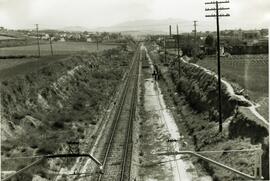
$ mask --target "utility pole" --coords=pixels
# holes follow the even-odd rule
[[[98,37],[96,37],[96,41],[97,53],[99,49],[99,43],[98,45],[99,41],[98,43]]]
[[[68,146],[68,153],[71,154],[79,154],[80,153],[79,144],[81,144],[77,141],[68,141],[66,142]],[[68,157],[66,161],[67,161],[68,164],[70,161],[70,160]]]
[[[178,67],[178,75],[180,78],[180,54],[179,41],[179,29],[177,24],[177,53]]]
[[[167,63],[167,59],[166,54],[167,54],[166,49],[166,34],[164,37],[164,60],[165,58],[164,63],[166,64]]]
[[[52,45],[51,36],[49,38],[50,44],[51,54],[53,57],[53,49]]]
[[[194,40],[195,44],[194,51],[194,58],[196,58],[197,54],[197,48],[198,50],[197,43],[197,24],[198,20],[197,22],[196,20],[192,22],[194,22]]]
[[[194,22],[193,20],[194,24],[194,29],[195,41],[197,36],[197,31],[196,26],[197,28],[197,22],[199,22],[195,20]]]
[[[169,35],[171,38],[171,25],[169,25]]]
[[[39,36],[38,24],[36,24],[36,27],[37,39],[38,53],[38,57],[40,57],[40,49]]]
[[[180,51],[179,46],[179,29],[177,24],[177,55],[178,59],[180,56],[180,52],[178,51]]]
[[[259,149],[256,154],[257,158],[255,162],[254,169],[255,177],[257,178],[259,179],[257,180],[262,179],[262,156],[263,152],[262,148],[262,144],[259,144]]]
[[[219,17],[227,17],[231,15],[229,14],[219,14],[219,11],[222,10],[227,10],[230,8],[219,8],[219,4],[222,4],[229,3],[229,1],[210,1],[212,2],[208,2],[204,3],[207,5],[211,4],[215,4],[215,8],[206,8],[205,11],[215,11],[216,13],[217,14],[206,15],[206,17],[214,17],[216,18],[217,32],[217,59],[218,77],[218,87],[219,101],[218,105],[219,104],[218,108],[219,112],[219,132],[222,132],[222,123],[221,106],[221,82],[220,59],[220,44],[219,27]]]
[[[177,36],[173,35],[174,41],[174,47],[175,55],[177,52],[177,42],[176,37]]]

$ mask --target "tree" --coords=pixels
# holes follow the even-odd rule
[[[205,40],[205,46],[208,47],[213,47],[214,43],[214,39],[212,35],[207,35],[206,39]]]

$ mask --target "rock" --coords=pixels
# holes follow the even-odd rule
[[[49,181],[47,179],[43,178],[38,175],[34,175],[33,179],[31,180],[34,181]]]
[[[39,120],[29,115],[26,115],[21,121],[20,125],[26,128],[36,128],[40,126],[41,124],[42,126],[42,122]]]

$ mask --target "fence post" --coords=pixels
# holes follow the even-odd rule
[[[255,177],[259,179],[262,179],[262,155],[263,153],[262,146],[263,145],[259,144],[259,150],[257,152],[257,158],[255,164],[255,169],[254,167],[255,171]]]

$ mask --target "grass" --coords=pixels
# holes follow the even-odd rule
[[[54,55],[72,54],[73,53],[81,51],[95,52],[97,50],[96,43],[78,42],[53,42],[53,51]],[[21,55],[36,55],[38,54],[38,50],[37,45],[28,45],[26,46],[10,47],[0,48],[0,56]],[[51,53],[50,44],[41,44],[40,46],[41,56],[47,55],[51,55]],[[118,45],[99,44],[99,51],[105,50],[106,49],[110,49],[115,47]]]
[[[188,145],[187,150],[203,151],[208,150],[219,150],[242,149],[247,149],[251,147],[249,140],[245,139],[243,140],[239,138],[233,140],[229,140],[226,126],[224,126],[224,131],[222,134],[218,134],[218,125],[214,122],[209,122],[207,114],[198,114],[194,113],[187,103],[181,96],[175,95],[169,96],[171,92],[167,90],[174,86],[172,86],[170,81],[166,75],[166,82],[160,81],[161,88],[166,102],[169,106],[173,106],[177,107],[174,114],[174,115],[178,116],[176,120],[180,120],[177,123],[182,133],[187,139]],[[229,166],[236,168],[245,173],[252,174],[254,163],[255,154],[249,153],[242,153],[241,155],[238,153],[204,153],[203,155],[209,158]],[[221,181],[222,180],[239,180],[243,179],[220,168],[196,158],[192,157],[193,162],[196,167],[199,174],[204,175],[206,174],[212,176],[213,180]]]
[[[63,58],[68,55],[84,51],[87,52],[96,52],[96,43],[76,42],[55,42],[53,44],[54,56],[51,56],[51,52],[49,44],[40,44],[41,50],[41,58],[32,57],[28,57],[37,55],[37,47],[38,46],[34,45],[11,47],[0,48],[0,57],[14,56],[15,58],[0,59],[0,80],[12,76],[17,75],[21,73],[29,72],[30,70],[34,70],[43,65]],[[112,45],[104,44],[99,44],[99,51],[111,49],[117,47],[117,44]],[[22,58],[16,58],[16,56],[27,56]],[[12,68],[12,71],[9,70]]]
[[[12,37],[6,36],[4,36],[0,35],[0,40],[6,40],[13,39],[17,39]]]
[[[251,98],[255,100],[263,96],[268,96],[268,57],[266,57],[262,59],[254,59],[246,57],[247,58],[241,59],[234,59],[222,58],[221,61],[221,72],[222,76],[226,78],[228,80],[238,84],[243,88],[247,90]],[[208,58],[201,60],[196,64],[198,64],[213,71],[217,72],[217,67],[216,60],[214,59],[206,59]]]
[[[50,154],[60,151],[66,153],[67,151],[60,146],[64,144],[69,140],[87,139],[86,130],[91,129],[97,124],[101,115],[115,89],[120,82],[124,72],[128,68],[122,64],[127,64],[133,55],[119,49],[113,51],[116,56],[112,57],[108,59],[106,50],[98,55],[98,61],[96,53],[84,53],[71,56],[46,56],[42,57],[37,61],[34,60],[26,63],[17,65],[0,71],[1,75],[3,71],[7,77],[13,77],[9,80],[7,79],[2,82],[2,102],[5,106],[3,109],[4,116],[8,118],[14,125],[19,126],[23,131],[15,134],[14,138],[3,141],[1,147],[3,151],[2,154],[3,158],[7,157]],[[63,100],[58,92],[55,92],[51,85],[61,77],[65,77],[67,71],[79,65],[84,67],[75,73],[72,78],[68,79],[61,84],[61,90],[68,98]],[[11,161],[5,159],[2,163],[2,170],[13,170],[28,164],[33,160],[17,160]],[[41,107],[37,101],[37,93],[43,96],[50,106],[50,112]],[[31,116],[38,125],[34,128],[24,125],[23,119],[27,116]],[[32,180],[27,177],[32,176],[34,172],[32,167],[31,174],[19,180]],[[46,164],[44,167],[37,169],[37,171],[45,171],[50,167]],[[29,109],[25,103],[28,99],[34,107]],[[64,107],[59,106],[60,102]],[[68,57],[64,59],[60,57]]]
[[[54,62],[62,59],[66,57],[65,55],[57,55],[55,56],[44,56],[40,58],[32,58],[12,59],[0,59],[0,81],[5,79],[14,77],[14,76],[27,73],[32,72],[42,67]]]
[[[268,119],[268,78],[268,55],[256,55],[258,56],[252,55],[254,56],[239,56],[230,58],[226,58],[222,57],[221,60],[221,71],[222,77],[238,87],[245,89],[245,90],[252,101],[258,102],[261,106],[258,110],[264,117]],[[217,72],[217,66],[215,58],[207,58],[198,61],[197,64],[215,72]]]
[[[184,97],[178,94],[171,94],[171,89],[174,89],[175,85],[172,80],[169,72],[167,72],[165,68],[162,72],[163,78],[159,81],[166,103],[170,107],[175,106],[177,108],[172,112],[176,118],[179,128],[189,144],[187,150],[205,151],[210,150],[253,149],[257,146],[251,144],[249,139],[240,137],[232,139],[228,137],[228,122],[225,122],[223,126],[223,134],[218,133],[218,124],[214,122],[209,121],[209,117],[208,113],[199,113],[194,111]],[[253,174],[255,159],[257,159],[255,152],[234,152],[230,153],[224,152],[219,153],[203,153],[203,155],[219,162],[237,169],[238,170],[248,174]],[[205,175],[205,172],[212,176],[213,180],[219,181],[224,180],[244,180],[242,178],[225,170],[196,158],[191,158],[197,169],[199,175]],[[214,60],[207,60],[198,63],[214,71],[215,67]],[[230,71],[229,66],[224,66],[223,73],[224,77],[224,72],[229,73]],[[227,80],[238,73],[232,71],[233,75],[228,76],[229,78],[225,77]],[[261,94],[267,96],[267,90],[260,90],[266,94]],[[268,159],[264,159],[263,162],[266,166]],[[241,70],[242,67],[235,67]],[[253,67],[253,71],[258,67]],[[267,65],[263,68],[267,69]],[[259,92],[257,96],[261,96]],[[227,71],[224,67],[228,68]],[[256,62],[254,62],[255,66]]]

